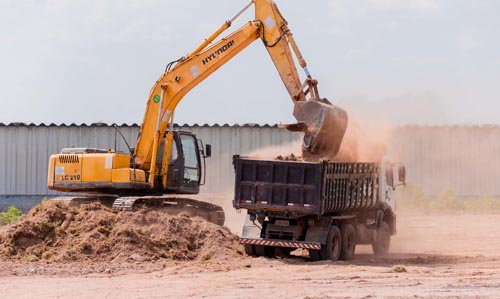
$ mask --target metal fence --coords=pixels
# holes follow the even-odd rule
[[[408,181],[421,188],[426,193],[430,195],[437,195],[447,188],[451,188],[455,194],[465,197],[476,197],[488,194],[500,196],[500,126],[485,126],[406,126],[397,128],[394,132],[390,141],[391,152],[406,164],[408,175]]]

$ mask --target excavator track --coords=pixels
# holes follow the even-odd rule
[[[51,199],[63,202],[71,206],[78,206],[92,202],[99,202],[117,212],[122,211],[135,211],[143,207],[154,210],[161,210],[171,214],[177,214],[184,213],[194,217],[200,217],[208,221],[218,225],[223,226],[225,221],[225,214],[223,208],[217,205],[191,198],[187,196],[172,195],[173,196],[128,196],[124,197],[108,196],[74,196],[58,197]]]
[[[59,201],[73,207],[78,207],[83,204],[87,204],[93,202],[99,202],[105,206],[110,207],[112,207],[112,205],[116,199],[118,197],[114,196],[89,196],[84,195],[80,196],[61,196],[53,198],[50,199],[54,201]]]
[[[144,207],[155,209],[160,208],[166,208],[166,211],[170,213],[185,213],[194,217],[198,216],[210,222],[223,226],[225,221],[225,214],[223,208],[217,205],[183,196],[176,196],[155,196],[121,197],[115,200],[112,206],[113,210],[118,211],[132,211]]]

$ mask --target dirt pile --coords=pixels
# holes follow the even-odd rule
[[[13,259],[28,261],[72,262],[89,261],[97,262],[104,261],[133,261],[137,262],[161,260],[193,260],[206,261],[212,259],[238,256],[243,254],[237,237],[227,229],[208,222],[198,217],[193,218],[185,214],[171,215],[160,210],[143,209],[132,212],[115,212],[99,203],[82,204],[79,208],[70,207],[62,202],[47,201],[32,209],[21,221],[4,228],[0,233],[0,255]]]

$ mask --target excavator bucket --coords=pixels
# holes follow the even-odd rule
[[[297,119],[298,124],[288,126],[288,130],[299,130],[305,133],[303,141],[303,154],[305,160],[310,160],[323,158],[326,159],[333,159],[339,151],[341,143],[347,127],[348,119],[346,111],[333,105],[325,99],[320,101],[315,100],[299,101],[295,103],[293,115]]]

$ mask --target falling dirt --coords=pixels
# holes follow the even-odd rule
[[[324,153],[318,154],[305,151],[302,151],[302,140],[299,140],[278,146],[272,146],[261,148],[246,155],[244,155],[254,159],[269,160],[301,161],[316,162],[323,160],[327,160],[339,162],[379,162],[384,155],[389,155],[393,158],[398,159],[398,154],[386,147],[393,133],[394,127],[389,125],[379,124],[367,123],[354,119],[350,119],[338,153],[335,155],[329,155]]]
[[[249,153],[245,154],[245,156],[254,159],[265,160],[269,160],[278,159],[279,156],[283,158],[289,156],[293,156],[299,159],[302,155],[301,149],[302,145],[302,140],[297,140],[282,145],[276,146],[271,146],[260,148]]]

